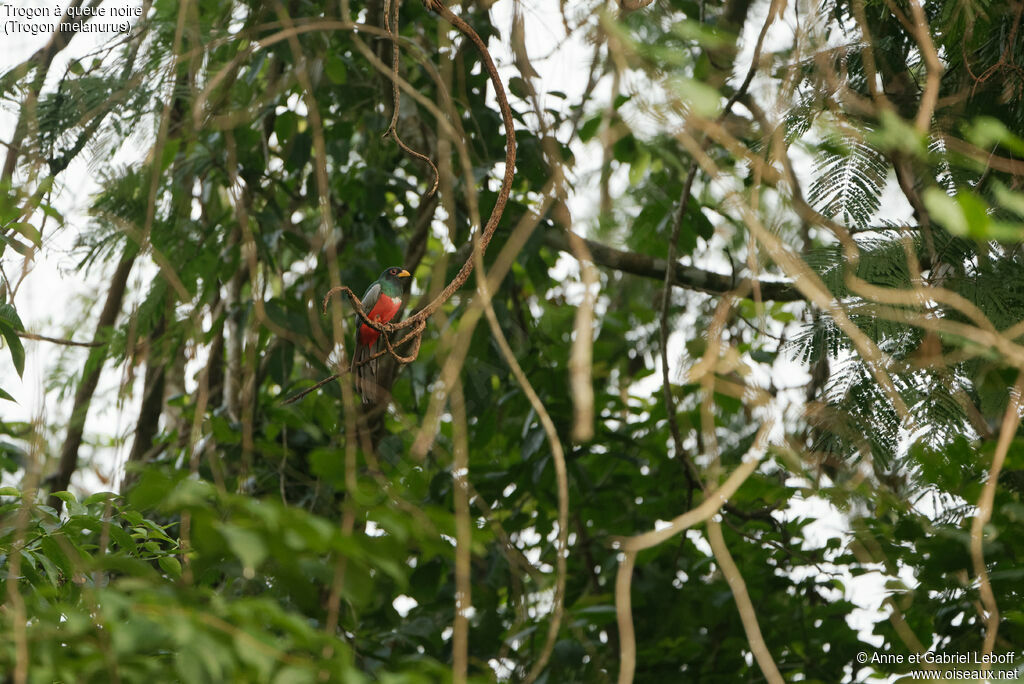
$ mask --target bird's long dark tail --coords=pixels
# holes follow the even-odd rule
[[[362,363],[377,351],[378,344],[368,345],[356,344],[356,349],[353,355],[352,367],[356,389],[362,398],[362,403],[366,406],[374,405],[379,402],[382,393],[378,380],[378,369],[379,359]]]

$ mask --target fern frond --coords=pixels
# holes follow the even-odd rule
[[[881,198],[888,178],[889,165],[883,154],[855,137],[834,135],[825,140],[815,166],[814,179],[809,189],[808,199],[825,216],[843,221],[847,225],[863,228],[869,225],[871,220],[879,210]]]

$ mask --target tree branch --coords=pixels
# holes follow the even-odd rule
[[[28,339],[38,341],[43,341],[65,346],[92,347],[96,347],[105,346],[104,342],[95,341],[91,342],[86,342],[52,337],[25,331],[16,331],[18,336],[24,339]]]
[[[660,280],[664,279],[667,266],[667,260],[622,250],[580,237],[590,251],[595,264],[634,275]],[[743,291],[752,292],[752,288],[747,286],[749,279],[734,280],[732,276],[677,263],[672,284],[677,287],[704,292],[711,295],[736,294]],[[762,281],[757,281],[763,300],[782,302],[802,301],[806,298],[788,281]],[[552,231],[544,235],[545,242],[549,247],[573,255],[567,236],[561,231]]]

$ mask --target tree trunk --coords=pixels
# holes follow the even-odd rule
[[[159,419],[162,412],[165,393],[165,367],[160,348],[160,341],[166,329],[166,313],[158,321],[154,329],[149,336],[143,397],[136,426],[134,442],[128,457],[128,463],[138,463],[146,460],[159,426]],[[131,473],[126,473],[124,482],[126,487],[134,479]]]

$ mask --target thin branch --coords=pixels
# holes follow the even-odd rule
[[[593,259],[582,240],[567,227],[566,233],[570,241],[570,247],[580,264],[580,270],[584,288],[583,298],[576,312],[574,324],[574,337],[569,358],[570,389],[573,402],[573,422],[572,435],[574,440],[578,442],[588,441],[594,437],[594,393],[592,381],[594,327],[594,312],[599,282]]]
[[[399,65],[400,61],[398,17],[400,0],[385,0],[384,15],[384,29],[392,36],[392,76],[393,108],[392,118],[384,137],[391,136],[399,147],[407,154],[429,165],[433,176],[433,181],[431,186],[425,194],[423,199],[428,199],[436,193],[439,183],[439,173],[435,164],[428,156],[417,151],[408,146],[401,138],[397,130],[400,108]]]
[[[615,591],[616,618],[619,637],[620,665],[618,684],[631,684],[634,678],[636,663],[636,645],[631,606],[631,582],[637,551],[624,551],[620,560],[616,576]]]
[[[1009,404],[1004,415],[996,449],[988,476],[977,504],[977,514],[972,521],[970,550],[974,572],[979,581],[979,590],[984,607],[988,613],[983,648],[983,653],[992,654],[998,632],[1000,615],[984,559],[984,528],[991,518],[994,502],[995,493],[1000,473],[1005,462],[1010,444],[1016,434],[1021,418],[1020,413],[1022,394],[1024,390],[1024,372],[1020,372],[1016,383],[1011,393]],[[985,670],[989,670],[989,663],[985,662],[981,667]]]
[[[438,349],[450,349],[439,376],[443,391],[432,393],[431,398],[411,450],[413,457],[422,461],[432,444],[445,402],[445,394],[453,384],[469,350],[471,334],[483,313],[482,298],[474,298],[468,310],[461,316],[458,329],[452,326],[447,329],[438,343]],[[514,259],[521,250],[552,202],[549,184],[542,192],[544,199],[536,212],[528,212],[523,215],[488,271],[490,281],[488,289],[495,290],[511,268]]]
[[[720,523],[713,518],[707,522],[709,544],[734,597],[746,635],[755,659],[767,681],[773,684],[783,684],[784,680],[765,642],[758,623],[756,612],[752,603],[744,580],[730,553],[723,536]]]
[[[525,40],[521,3],[516,0],[513,11],[512,46],[515,62],[522,76],[524,86],[540,130],[540,137],[547,163],[551,171],[551,191],[558,199],[553,211],[556,222],[564,226],[570,252],[579,263],[581,279],[584,289],[582,300],[577,308],[574,323],[574,336],[569,357],[570,394],[573,402],[573,417],[572,438],[577,442],[586,442],[594,437],[594,392],[592,383],[594,311],[600,284],[593,258],[582,238],[571,231],[572,217],[566,202],[565,172],[562,160],[562,153],[532,81],[537,75],[531,64]],[[586,92],[592,88],[595,82],[593,62]],[[602,176],[602,198],[607,190],[606,178]],[[504,336],[499,327],[495,335]]]
[[[672,391],[669,366],[668,352],[669,328],[668,323],[673,281],[671,270],[666,265],[676,263],[676,252],[683,218],[687,208],[698,169],[697,161],[692,161],[682,189],[677,208],[674,213],[663,282],[659,329],[660,335],[660,352],[662,371],[662,393],[674,449],[674,455],[683,465],[688,484],[687,499],[687,506],[692,505],[693,489],[703,488],[703,482],[695,465],[684,447],[676,413],[676,406]]]
[[[281,404],[286,405],[294,403],[300,400],[309,394],[317,390],[342,376],[348,370],[343,370],[319,381],[312,386],[284,400]]]
[[[472,522],[470,518],[468,485],[469,471],[469,458],[468,425],[464,395],[460,379],[452,389],[448,399],[453,418],[454,455],[452,467],[455,531],[455,605],[452,640],[453,680],[454,684],[466,684],[468,673],[469,631],[469,614],[472,604],[471,592],[472,588],[471,568]]]
[[[277,0],[275,10],[287,29],[290,48],[296,61],[296,73],[301,86],[312,129],[316,163],[315,170],[319,201],[320,227],[319,233],[326,247],[329,277],[334,287],[340,286],[335,240],[328,239],[334,229],[330,199],[331,195],[327,169],[328,157],[322,117],[316,98],[306,59],[293,22],[284,4]],[[368,454],[372,451],[365,430],[357,430],[353,386],[346,382],[341,387],[345,432],[345,491],[351,501],[356,491],[357,438],[361,440],[364,452]],[[324,626],[326,632],[334,637],[339,622],[341,594],[345,583],[348,559],[347,554],[339,554],[335,563],[335,569],[327,600],[327,619]],[[340,528],[346,538],[351,537],[355,526],[355,512],[350,504],[342,509]],[[344,342],[340,317],[334,315],[331,319],[334,343],[342,349],[341,364],[345,363]],[[324,649],[325,659],[333,656],[333,645]],[[347,4],[343,2],[343,8],[348,16]]]
[[[631,580],[636,554],[641,550],[655,546],[677,534],[714,516],[758,466],[758,459],[750,459],[740,465],[720,487],[708,494],[703,502],[695,508],[673,519],[668,526],[631,537],[616,540],[623,552],[616,577],[615,600],[620,646],[620,661],[619,684],[630,684],[633,680],[636,662],[636,647],[631,608]]]
[[[883,110],[893,111],[896,109],[883,90],[879,86],[878,70],[874,55],[874,44],[865,13],[864,0],[851,0],[851,9],[854,17],[861,31],[863,43],[861,51],[861,56],[865,70],[867,86],[870,94],[877,107]]]
[[[917,42],[926,66],[926,82],[915,121],[915,127],[920,134],[927,134],[936,106],[943,69],[929,31],[929,24],[919,0],[908,0],[913,22],[907,22],[899,9],[892,0],[886,0],[893,14],[905,23]]]
[[[989,167],[997,171],[1017,176],[1024,176],[1024,161],[996,155],[992,152],[987,151],[949,134],[941,134],[941,140],[947,149],[974,160],[983,168]]]
[[[517,360],[501,328],[492,304],[489,286],[484,270],[482,253],[478,253],[478,294],[483,301],[484,311],[496,342],[513,374],[540,420],[551,448],[556,477],[558,497],[558,525],[556,571],[556,583],[551,622],[543,650],[525,679],[526,683],[532,683],[540,676],[550,657],[556,642],[564,610],[564,598],[567,573],[569,498],[567,470],[564,451],[552,419]]]
[[[613,543],[617,543],[624,551],[638,551],[653,547],[678,534],[712,517],[739,488],[758,466],[759,462],[758,458],[750,458],[739,465],[720,487],[709,491],[705,499],[695,508],[674,518],[668,525],[634,536],[613,538]]]
[[[669,265],[676,265],[676,251],[683,218],[688,208],[693,185],[705,152],[714,140],[706,131],[699,149],[691,149],[693,156],[674,215],[666,260],[662,267],[663,273],[662,303],[660,315],[660,349],[662,368],[662,390],[676,457],[683,462],[691,496],[694,488],[706,488],[698,470],[684,449],[676,415],[676,409],[670,381],[668,354],[668,321],[674,275]],[[629,598],[632,566],[636,557],[628,552],[619,569],[616,584],[617,615],[620,631],[620,684],[627,684],[632,681],[635,668],[635,642]],[[728,100],[713,125],[719,128],[738,100],[746,94],[758,67],[766,34],[784,6],[783,0],[773,0],[768,14],[761,28],[755,45],[751,63],[741,85]],[[716,493],[705,495],[705,501],[696,510],[707,509],[712,516],[724,503],[731,492],[723,495],[726,486],[733,482],[737,488],[758,465],[755,458],[740,466]],[[710,418],[709,401],[705,401],[705,409],[702,413],[705,430],[714,439],[713,423]],[[691,512],[682,515],[662,531],[672,534],[685,528],[678,527]],[[715,319],[724,318],[731,298],[721,300]],[[759,302],[765,296],[760,287],[747,282],[742,291],[755,291]],[[704,381],[706,397],[711,398],[713,375]],[[759,431],[755,444],[759,444],[767,433],[767,423]],[[627,546],[635,537],[622,543],[627,552],[640,550]],[[727,291],[732,292],[738,288],[730,277]],[[734,586],[734,594],[739,605],[745,595],[737,595]],[[712,355],[712,345],[705,356],[707,360]],[[762,670],[768,675],[771,670],[762,664]],[[756,652],[757,646],[751,637],[751,646]]]
[[[496,537],[500,540],[506,551],[506,555],[510,565],[516,565],[534,581],[540,584],[544,575],[530,561],[520,549],[514,544],[496,516],[494,511],[487,502],[474,487],[467,478],[466,484],[473,504],[478,507],[490,526]]]
[[[17,331],[18,336],[27,339],[39,341],[43,341],[65,346],[90,347],[88,348],[105,346],[106,343],[97,341],[89,342],[85,342],[60,338],[56,338],[24,331]]]

